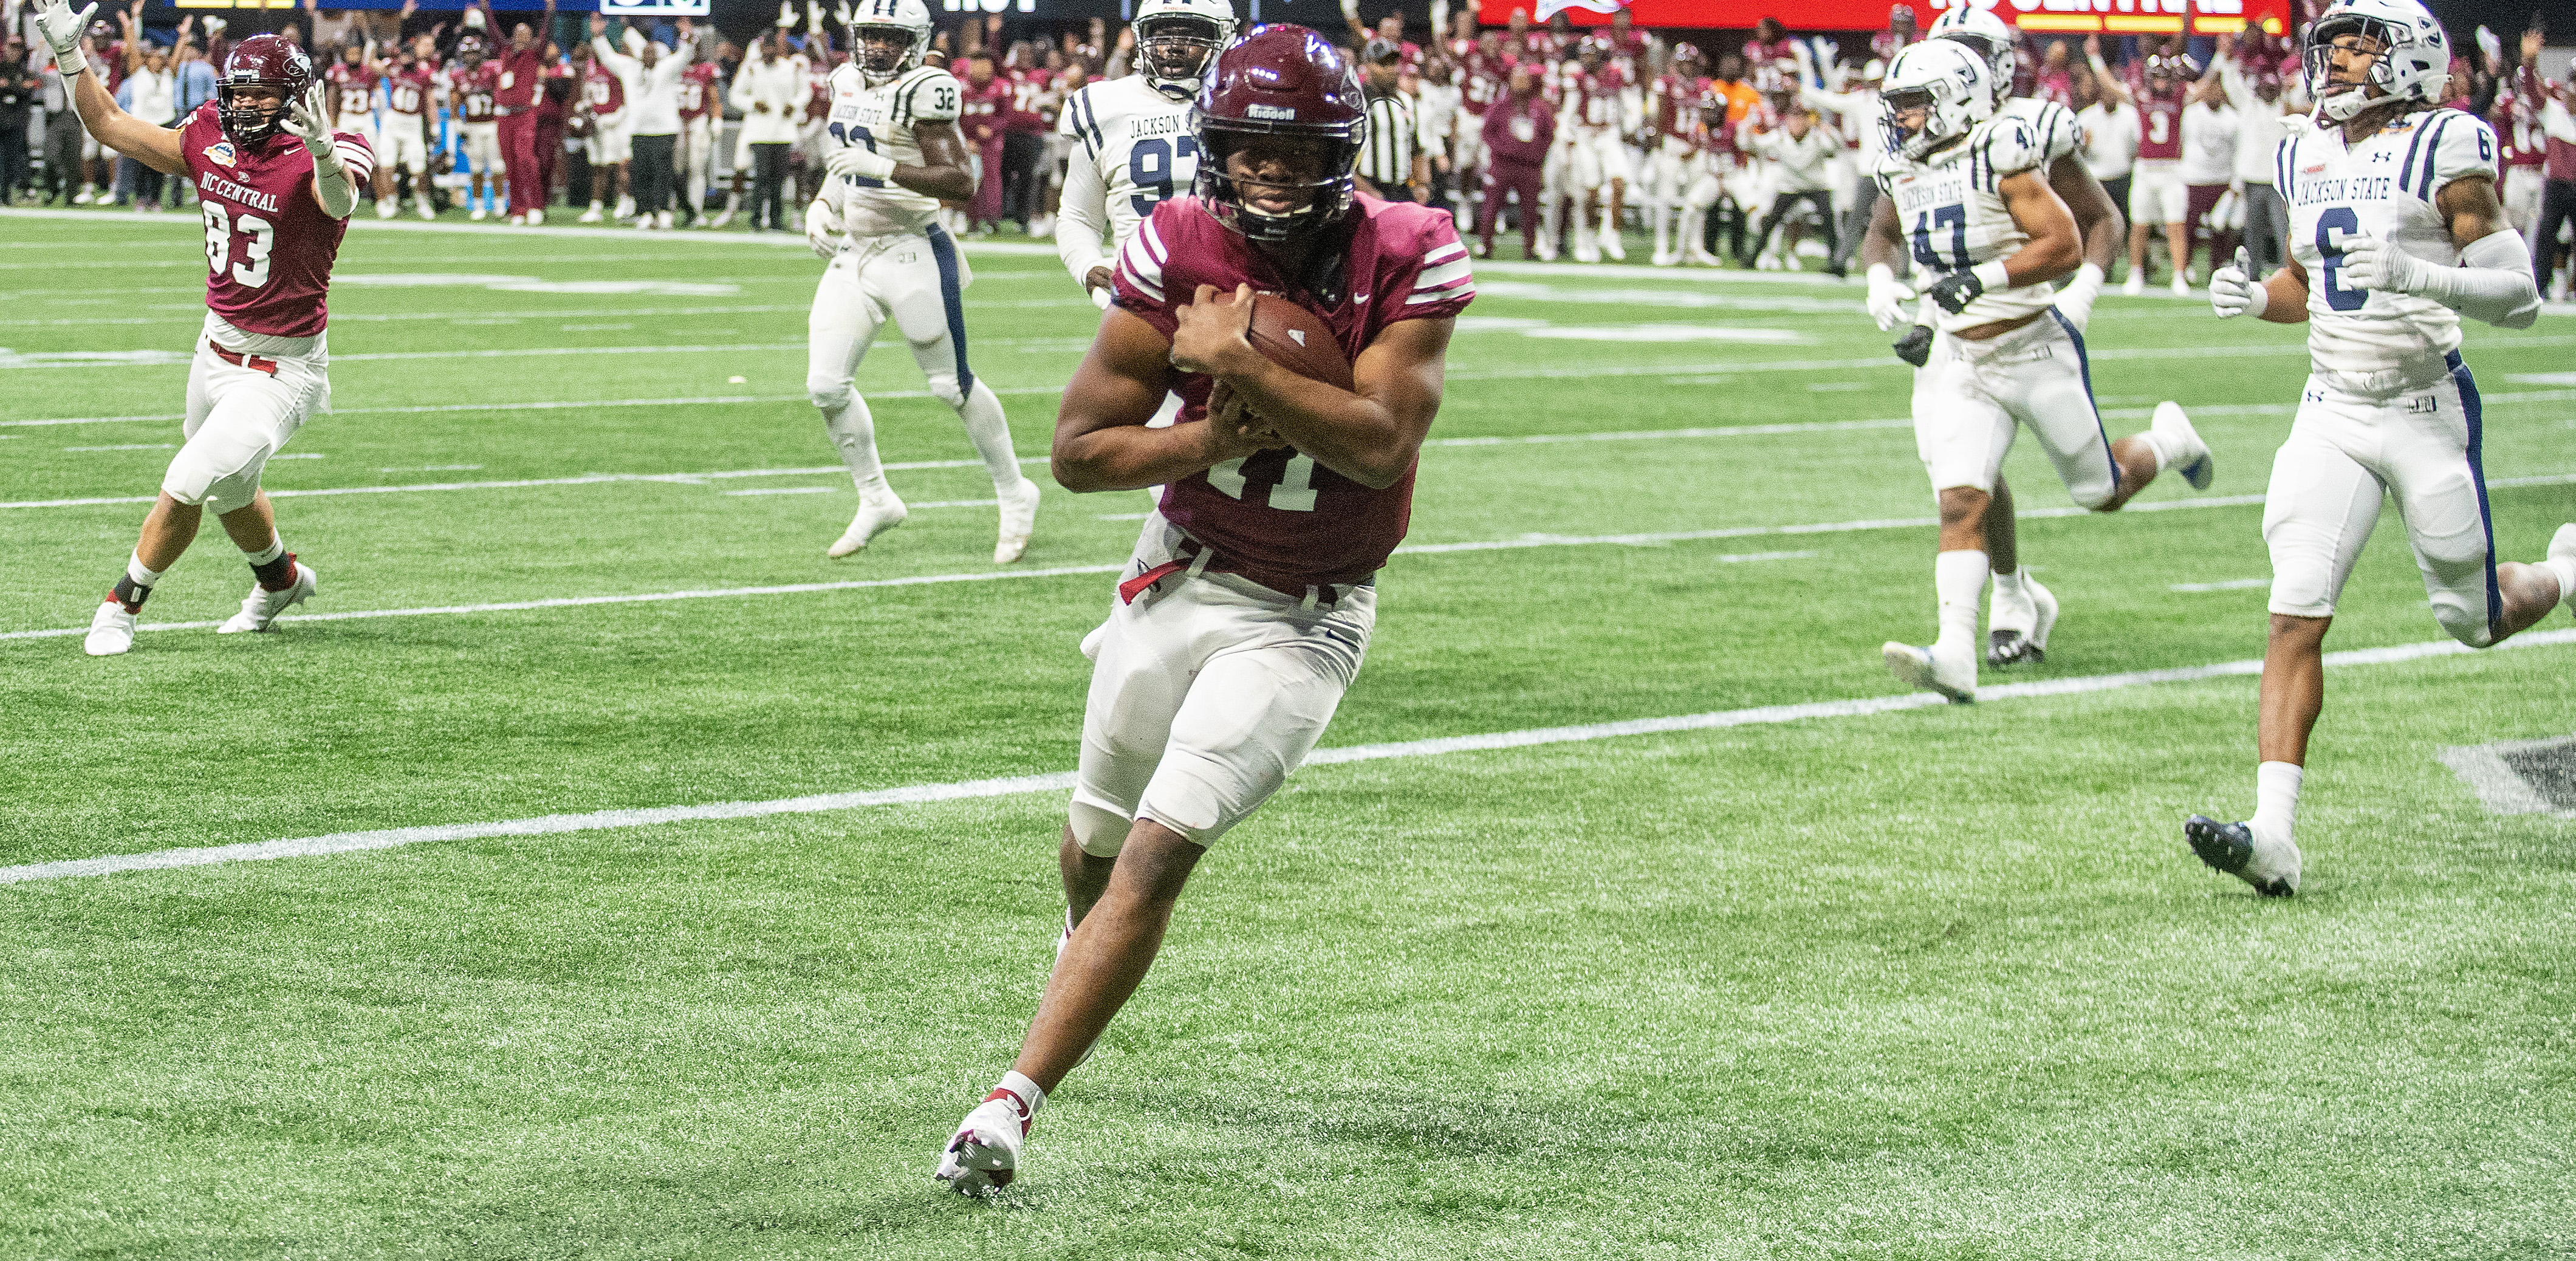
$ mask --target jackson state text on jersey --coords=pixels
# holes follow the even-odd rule
[[[1094,162],[1101,172],[1111,241],[1123,244],[1155,205],[1191,188],[1199,161],[1196,138],[1190,124],[1191,104],[1172,101],[1151,87],[1140,74],[1088,84],[1072,94],[1058,118],[1058,133],[1074,138],[1082,150],[1079,160]]]
[[[1447,212],[1359,195],[1342,226],[1345,290],[1334,307],[1288,283],[1256,248],[1218,222],[1195,196],[1163,201],[1121,250],[1116,271],[1117,303],[1170,337],[1177,328],[1176,307],[1188,304],[1203,283],[1230,295],[1243,282],[1267,294],[1287,294],[1323,320],[1353,362],[1388,326],[1407,319],[1455,317],[1474,296],[1471,264]],[[1293,449],[1276,449],[1224,463],[1169,484],[1159,505],[1164,516],[1214,551],[1213,568],[1243,573],[1279,590],[1360,581],[1379,569],[1406,532],[1414,473],[1410,468],[1392,486],[1375,490],[1343,477]],[[1204,420],[1211,379],[1191,373],[1174,382],[1185,404],[1179,421]]]
[[[2011,216],[1999,190],[2005,178],[2040,167],[2046,158],[2024,124],[2017,119],[2001,115],[1973,127],[1963,140],[1919,163],[1888,154],[1874,174],[1883,192],[1892,198],[1918,274],[1947,275],[2015,254],[2029,239]],[[1942,313],[1941,328],[1953,332],[1988,323],[2031,315],[2050,305],[2054,286],[2044,282],[2010,289],[1988,290],[1957,314]]]
[[[956,121],[961,109],[960,84],[944,70],[919,66],[880,86],[868,87],[857,63],[844,63],[829,75],[830,98],[824,147],[862,146],[902,165],[921,165],[923,158],[915,130],[918,124]],[[888,180],[849,175],[841,198],[845,230],[856,239],[917,231],[936,217],[939,201]]]
[[[2443,375],[2442,359],[2462,344],[2458,312],[2428,297],[2351,288],[2342,277],[2343,245],[2353,237],[2377,237],[2424,261],[2458,267],[2460,254],[2434,201],[2445,186],[2464,177],[2497,178],[2500,150],[2488,124],[2459,110],[2443,108],[2402,116],[2348,149],[2339,129],[2298,127],[2276,149],[2276,185],[2290,205],[2292,255],[2308,273],[2311,356],[2317,370],[2364,375],[2402,368],[2409,380]]]
[[[243,332],[290,338],[317,337],[327,329],[326,299],[331,269],[348,224],[325,213],[312,192],[313,160],[300,140],[280,132],[244,150],[223,134],[216,103],[208,102],[191,115],[179,134],[188,175],[199,191],[208,266],[207,307]],[[333,133],[334,147],[354,185],[365,186],[373,169],[373,155],[363,138],[346,131]]]

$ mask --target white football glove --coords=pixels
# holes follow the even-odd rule
[[[891,177],[897,165],[891,158],[859,145],[846,145],[832,151],[825,159],[825,170],[834,178],[852,177],[885,180]]]
[[[2213,311],[2220,318],[2231,318],[2241,315],[2261,316],[2268,306],[2268,293],[2261,281],[2254,278],[2249,250],[2239,245],[2231,265],[2216,269],[2208,281],[2208,292]]]
[[[88,68],[79,44],[97,9],[95,1],[75,13],[65,0],[35,0],[34,17],[40,32],[52,51],[57,67],[67,81]]]
[[[828,260],[836,257],[842,243],[833,229],[838,217],[828,202],[818,199],[807,207],[804,217],[804,226],[809,245],[817,256]]]
[[[1883,263],[1869,267],[1867,274],[1868,289],[1867,306],[1868,312],[1882,331],[1890,331],[1899,324],[1912,321],[1907,305],[1918,297],[1913,289],[1896,278],[1892,269]]]
[[[318,164],[326,158],[337,160],[325,103],[325,85],[316,83],[307,92],[290,102],[288,116],[280,125],[282,130],[299,140]]]
[[[2354,237],[2345,239],[2341,273],[2342,286],[2347,289],[2384,291],[2405,294],[2417,293],[2421,287],[2422,275],[2415,259],[2386,239],[2374,237]]]

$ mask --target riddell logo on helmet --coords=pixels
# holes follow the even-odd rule
[[[1255,103],[1247,106],[1247,113],[1249,117],[1260,119],[1283,121],[1294,121],[1297,111],[1292,107],[1284,107]]]

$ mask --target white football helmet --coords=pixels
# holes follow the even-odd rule
[[[1977,55],[1987,67],[1989,91],[1998,103],[2009,93],[2015,67],[2018,31],[1989,9],[1975,7],[1972,3],[1956,3],[1936,17],[1927,34],[1928,39],[1946,39],[1961,43]]]
[[[1985,61],[1959,41],[1934,39],[1907,46],[1896,55],[1881,85],[1882,123],[1889,151],[1909,161],[1919,161],[1934,150],[1965,136],[1976,124],[1993,116],[1996,106],[1989,85],[1990,72]],[[1920,129],[1909,132],[1897,121],[1900,113],[1919,108],[1927,111]]]
[[[924,0],[859,0],[855,7],[840,10],[851,44],[849,52],[865,83],[873,87],[888,82],[920,65],[932,38],[932,21]],[[888,66],[877,65],[865,39],[872,30],[883,36],[900,32],[898,38],[908,41],[907,49]]]
[[[2443,27],[2418,0],[2339,0],[2310,26],[2302,50],[2302,66],[2309,92],[2322,116],[2340,122],[2389,99],[2437,105],[2446,91],[2451,57]],[[2332,58],[2336,39],[2356,36],[2382,45],[2359,84],[2334,85]]]
[[[1132,19],[1137,48],[1136,65],[1150,87],[1176,101],[1194,100],[1215,57],[1232,41],[1237,25],[1230,0],[1145,0]]]

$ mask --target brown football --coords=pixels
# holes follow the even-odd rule
[[[1311,311],[1278,295],[1256,294],[1247,338],[1267,359],[1296,374],[1350,391],[1355,388],[1353,368],[1331,330]]]

